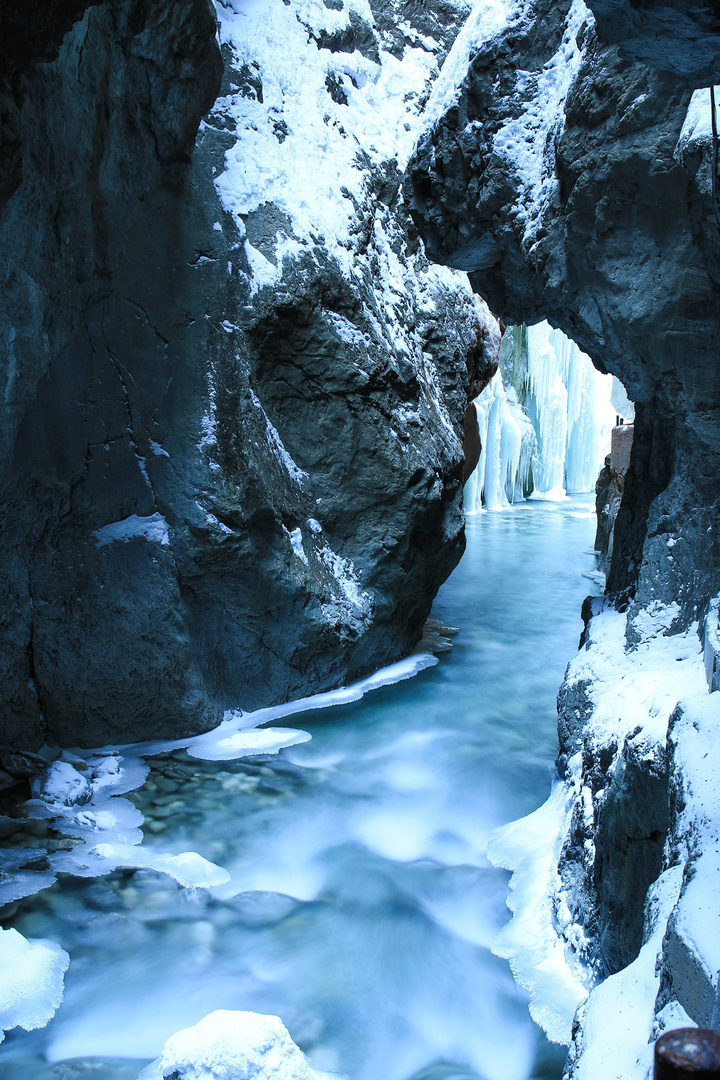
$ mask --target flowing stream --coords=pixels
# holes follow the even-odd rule
[[[71,954],[64,1002],[46,1029],[10,1032],[0,1050],[0,1080],[36,1080],[88,1074],[97,1080],[129,1080],[160,1051],[165,1037],[218,1008],[277,1013],[317,1068],[345,1073],[353,1080],[553,1080],[561,1075],[564,1051],[550,1045],[528,1016],[525,993],[514,984],[506,962],[491,955],[491,940],[506,918],[507,873],[489,866],[484,845],[494,827],[534,810],[549,792],[556,746],[555,696],[567,662],[578,645],[581,599],[598,589],[582,574],[594,571],[594,518],[589,495],[557,503],[529,502],[469,517],[467,553],[436,599],[432,618],[460,630],[438,664],[408,681],[373,691],[355,703],[289,717],[286,724],[309,730],[313,740],[270,757],[218,763],[192,760],[181,750],[152,759],[146,784],[130,796],[145,815],[146,841],[173,852],[192,849],[231,872],[230,884],[210,890],[186,890],[152,870],[119,871],[99,879],[62,878],[56,885],[5,910],[3,923],[30,937],[52,937]],[[78,1074],[56,1064],[70,1059],[82,1068]]]

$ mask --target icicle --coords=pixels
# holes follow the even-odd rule
[[[476,472],[468,480],[465,491],[465,509],[496,508],[529,496],[534,491],[546,497],[564,497],[565,492],[592,491],[605,455],[609,452],[610,433],[615,420],[615,403],[621,399],[627,415],[632,408],[621,385],[612,376],[600,374],[576,344],[545,321],[530,327],[510,327],[504,335],[500,355],[500,370],[476,401],[482,449]]]

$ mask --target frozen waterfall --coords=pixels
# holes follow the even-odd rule
[[[502,339],[498,372],[474,403],[477,411],[482,449],[477,467],[465,487],[465,511],[499,507],[533,495],[559,499],[567,494],[593,490],[601,464],[610,448],[610,438],[617,411],[611,402],[614,377],[597,372],[589,357],[568,337],[544,321],[535,326],[509,326]]]

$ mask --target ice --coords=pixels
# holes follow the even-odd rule
[[[487,509],[495,509],[521,498],[529,479],[528,473],[535,437],[530,421],[518,403],[513,388],[507,395],[503,384],[502,375],[499,371],[475,401],[481,442],[481,453],[477,468],[468,480],[465,495],[465,507],[467,511],[479,510],[483,504]]]
[[[115,843],[101,843],[91,850],[90,854],[97,856],[106,863],[106,872],[116,868],[145,868],[164,873],[176,880],[179,884],[187,888],[211,888],[225,884],[230,878],[228,872],[205,859],[195,852],[183,852],[176,855],[155,851],[144,845],[142,847]]]
[[[496,830],[488,844],[488,856],[494,864],[513,871],[508,902],[514,917],[494,940],[492,949],[496,954],[509,960],[514,977],[531,994],[530,1013],[552,1041],[569,1044],[573,1019],[577,1006],[587,997],[588,985],[583,976],[583,970],[556,932],[552,901],[557,872],[557,863],[573,809],[575,788],[557,782],[548,801],[530,816]]]
[[[246,730],[229,734],[230,722],[224,722],[215,730],[203,736],[198,737],[188,749],[190,756],[200,759],[217,761],[224,760],[236,760],[241,757],[277,753],[280,749],[302,743],[310,739],[310,735],[306,732],[289,728],[264,728],[260,730]]]
[[[122,520],[110,523],[97,530],[93,534],[96,538],[96,546],[100,547],[118,540],[126,541],[139,536],[143,536],[148,540],[165,545],[169,545],[169,527],[163,516],[158,513],[143,517],[133,514]]]
[[[279,1017],[249,1012],[219,1010],[209,1014],[192,1027],[177,1032],[166,1041],[161,1056],[141,1073],[139,1080],[160,1080],[171,1075],[179,1080],[240,1080],[244,1078],[256,1080],[329,1080],[328,1074],[320,1073],[311,1068],[305,1057],[293,1041]]]
[[[593,490],[602,461],[610,449],[610,434],[616,414],[610,400],[614,378],[600,374],[577,345],[545,321],[522,330],[526,343],[518,350],[513,336],[519,328],[510,328],[502,342],[500,369],[476,401],[482,450],[477,468],[468,481],[465,492],[465,510],[495,509],[529,495],[551,501],[565,498],[566,494]]]
[[[588,647],[581,649],[568,667],[566,682],[585,686],[593,711],[583,733],[587,745],[620,748],[627,738],[651,761],[670,750],[673,772],[670,784],[681,793],[668,851],[671,863],[647,895],[645,943],[636,961],[593,989],[593,975],[583,965],[584,927],[573,923],[557,870],[558,859],[575,805],[587,816],[593,812],[589,788],[583,783],[581,753],[569,761],[566,779],[557,782],[547,803],[531,816],[497,831],[489,843],[489,855],[496,863],[514,869],[509,904],[514,916],[495,941],[494,950],[509,958],[516,978],[532,992],[531,1012],[552,1038],[568,1042],[576,1006],[580,1004],[584,1030],[574,1051],[579,1056],[572,1076],[582,1080],[608,1075],[624,1080],[646,1080],[651,1064],[651,1042],[663,1028],[654,1011],[660,971],[657,965],[670,919],[711,989],[720,963],[718,904],[720,800],[714,764],[714,743],[720,719],[720,694],[708,692],[697,625],[677,633],[678,605],[655,602],[642,611],[621,613],[608,606],[592,617]]]
[[[0,1040],[4,1040],[4,1031],[20,1026],[27,1030],[43,1027],[52,1017],[62,1001],[64,986],[64,975],[69,963],[68,954],[55,942],[42,939],[25,939],[16,929],[0,930],[0,968],[2,975],[0,982]]]

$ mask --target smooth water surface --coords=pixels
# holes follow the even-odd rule
[[[71,956],[64,1002],[47,1028],[35,1033],[11,1032],[0,1050],[0,1078],[65,1076],[45,1063],[78,1058],[101,1080],[136,1076],[141,1063],[158,1055],[165,1037],[217,1008],[277,1013],[318,1068],[346,1073],[354,1080],[524,1080],[560,1077],[563,1053],[550,1047],[528,1016],[525,993],[515,986],[507,965],[489,952],[493,936],[506,920],[507,874],[488,865],[485,840],[494,827],[532,811],[548,795],[556,746],[555,696],[566,665],[578,646],[581,600],[592,590],[594,516],[589,496],[560,503],[530,503],[469,517],[465,558],[437,597],[432,618],[460,629],[438,664],[408,681],[374,691],[358,702],[288,718],[312,733],[312,741],[268,758],[223,763],[194,761],[181,750],[150,761],[150,778],[132,797],[146,816],[146,844],[176,853],[190,848],[230,870],[233,880],[221,888],[188,892],[154,871],[124,871],[91,881],[68,878],[20,904],[3,925],[59,941]]]

